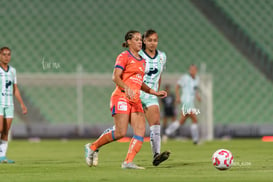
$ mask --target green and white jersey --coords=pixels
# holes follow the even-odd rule
[[[195,78],[192,78],[192,76],[188,74],[183,74],[185,75],[181,76],[177,83],[181,88],[182,89],[181,96],[181,100],[183,104],[192,105],[193,107],[195,98],[196,92],[197,88],[198,89],[199,82],[199,78],[196,74]]]
[[[145,59],[146,63],[144,81],[144,83],[154,90],[157,91],[158,91],[159,81],[161,74],[165,68],[166,60],[166,55],[165,53],[158,50],[156,50],[156,54],[153,58],[148,55],[144,50],[140,50],[142,51],[139,51],[139,55],[140,55]],[[141,95],[140,97],[142,101],[149,99],[157,99],[157,97],[153,95],[145,93],[146,92],[141,91]]]
[[[0,104],[5,107],[6,106],[12,106],[14,105],[13,100],[13,84],[17,84],[16,71],[16,69],[11,66],[8,66],[8,70],[6,72],[1,66],[0,69],[0,79],[1,91]]]

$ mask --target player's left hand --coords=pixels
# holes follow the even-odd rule
[[[167,97],[167,92],[163,90],[162,91],[158,91],[156,95],[159,97],[163,98]]]
[[[21,105],[22,113],[23,114],[27,114],[27,107],[23,104]]]

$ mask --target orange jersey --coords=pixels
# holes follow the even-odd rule
[[[138,59],[133,56],[129,50],[127,50],[118,55],[115,65],[115,69],[122,69],[123,71],[122,76],[122,80],[123,82],[137,93],[134,99],[129,101],[136,102],[140,101],[140,91],[145,73],[145,61],[141,56],[141,59]],[[112,96],[118,96],[126,98],[125,92],[123,88],[118,87],[117,85],[116,88],[112,94]]]

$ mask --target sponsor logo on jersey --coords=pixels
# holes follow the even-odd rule
[[[7,90],[10,85],[11,87],[12,82],[9,80],[7,80],[5,86]]]
[[[13,94],[11,93],[3,93],[2,91],[2,96],[13,96]]]
[[[147,74],[148,76],[152,76],[150,75],[154,74],[158,73],[158,69],[156,68],[152,69],[151,68]]]
[[[118,104],[118,110],[123,111],[127,111],[128,107],[127,108],[127,103],[122,101],[119,101]]]

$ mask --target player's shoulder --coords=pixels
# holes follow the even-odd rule
[[[145,54],[142,48],[138,53],[140,56],[144,57]]]
[[[158,55],[159,55],[165,56],[166,58],[166,53],[164,51],[158,50],[157,49]]]
[[[123,57],[127,56],[128,57],[129,52],[126,50],[122,52],[117,56],[119,57]]]
[[[10,65],[9,66],[9,71],[14,72],[16,72],[16,68]]]
[[[121,61],[122,60],[126,60],[128,57],[129,56],[129,52],[127,50],[122,52],[117,56],[117,60]]]

